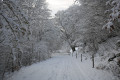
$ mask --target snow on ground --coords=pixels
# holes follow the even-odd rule
[[[86,60],[82,62],[80,62],[80,59],[75,59],[75,57],[72,57],[68,55],[57,55],[52,58],[42,62],[34,64],[28,67],[23,68],[17,72],[14,73],[12,77],[7,80],[116,80],[113,76],[113,75],[105,71],[99,70],[94,69],[96,68],[92,68],[91,62],[90,60]]]

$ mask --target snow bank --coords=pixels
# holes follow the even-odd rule
[[[109,62],[108,63],[108,59],[119,53],[120,51],[118,48],[117,50],[116,44],[119,39],[120,41],[120,38],[119,37],[116,37],[112,38],[108,40],[107,41],[102,43],[103,44],[99,44],[99,49],[97,53],[98,54],[96,58],[97,63],[97,67],[95,68],[99,69],[106,70],[113,73],[114,75],[120,78],[120,66],[117,65],[117,61],[114,59],[113,61]]]

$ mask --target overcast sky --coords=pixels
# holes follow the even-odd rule
[[[52,9],[52,15],[54,15],[57,11],[61,10],[65,10],[66,9],[71,5],[72,5],[74,0],[45,0],[48,2],[48,6],[51,11]]]

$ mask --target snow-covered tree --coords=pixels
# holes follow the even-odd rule
[[[2,75],[3,78],[5,72],[7,71],[11,71],[13,72],[23,66],[30,65],[35,62],[43,60],[48,58],[51,57],[51,52],[59,48],[59,44],[61,44],[61,36],[60,30],[56,27],[54,25],[53,20],[49,19],[50,17],[50,11],[47,7],[45,0],[2,0],[4,1],[0,1],[0,65],[1,63],[0,70],[0,80]]]
[[[104,12],[109,15],[109,17],[107,21],[105,22],[107,22],[103,27],[103,29],[107,29],[110,33],[111,32],[116,29],[114,28],[117,28],[118,30],[119,26],[120,25],[115,25],[120,23],[120,1],[118,0],[109,0],[106,2],[106,6],[110,7],[108,8],[109,9]]]
[[[1,75],[3,76],[5,72],[5,71],[10,70],[14,71],[16,66],[20,67],[21,65],[21,57],[23,50],[22,52],[21,44],[23,44],[25,40],[26,41],[28,40],[29,32],[28,25],[29,23],[24,15],[23,15],[21,10],[17,4],[14,0],[4,0],[0,2],[1,6],[0,4],[0,47],[1,51],[0,55],[1,61],[0,63],[2,64],[1,69],[2,70],[0,74]]]
[[[75,44],[77,43],[77,40],[81,37],[78,36],[79,34],[78,24],[76,23],[79,23],[79,18],[81,17],[78,17],[79,11],[76,11],[80,8],[79,7],[78,5],[73,5],[75,6],[71,6],[68,10],[63,11],[59,11],[56,15],[56,18],[57,24],[60,28],[64,35],[64,39],[66,40],[73,51],[75,51],[75,47],[79,45]]]

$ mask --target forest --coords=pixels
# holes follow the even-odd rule
[[[75,0],[73,4],[69,8],[65,10],[61,10],[56,13],[55,16],[51,16],[51,11],[48,7],[48,3],[44,0],[0,0],[0,80],[6,80],[6,75],[8,75],[17,71],[24,67],[30,66],[36,63],[44,61],[50,59],[54,53],[59,53],[59,54],[64,52],[76,57],[76,58],[80,58],[82,54],[83,56],[86,55],[92,60],[93,64],[93,68],[110,72],[119,79],[120,79],[120,0]],[[95,63],[95,66],[94,63],[95,61],[99,61],[99,63]],[[48,79],[51,80],[58,80],[56,79]],[[48,80],[46,79],[39,79],[42,80]],[[69,79],[63,79],[66,80],[71,80]],[[75,79],[73,80],[77,80],[79,79]],[[59,51],[62,50],[63,52]],[[15,79],[18,80],[20,79]]]

